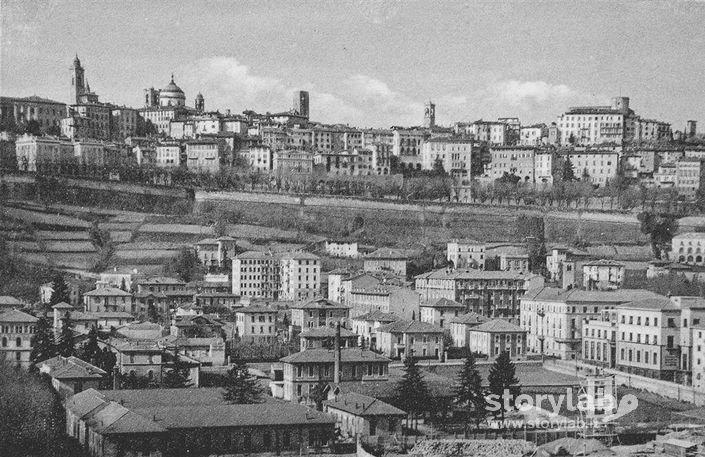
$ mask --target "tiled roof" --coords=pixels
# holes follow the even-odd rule
[[[407,260],[417,256],[421,253],[417,250],[403,249],[381,248],[365,256],[365,259],[379,259],[402,260]]]
[[[311,349],[296,353],[280,359],[283,363],[307,363],[318,362],[323,363],[330,362],[334,362],[335,354],[335,350],[323,349]],[[383,362],[391,362],[391,360],[383,356],[371,351],[362,349],[352,348],[350,349],[341,349],[341,362],[368,362],[372,361]]]
[[[321,338],[336,337],[336,329],[329,327],[317,327],[315,328],[311,328],[301,332],[300,337],[303,338]],[[345,338],[356,337],[357,334],[345,328],[341,327],[340,331],[341,333],[341,337]]]
[[[30,323],[38,322],[38,318],[31,315],[18,310],[12,309],[4,312],[0,312],[0,322],[7,322]]]
[[[443,329],[424,322],[405,320],[399,320],[379,327],[377,331],[379,332],[392,333],[443,333]]]
[[[254,305],[256,306],[248,306],[236,309],[236,313],[250,314],[259,313],[275,313],[278,311],[273,308],[265,306],[260,306]]]
[[[667,297],[660,298],[649,298],[631,301],[620,305],[620,308],[634,309],[651,310],[676,310],[679,308]]]
[[[131,294],[118,288],[112,287],[105,287],[103,288],[95,289],[91,291],[85,293],[84,296],[131,296]]]
[[[362,417],[371,416],[406,416],[406,413],[402,410],[372,397],[352,392],[338,394],[334,399],[330,400],[324,401],[324,405]]]
[[[75,308],[74,307],[64,302],[61,302],[51,307],[54,309],[59,310],[72,310]]]
[[[39,364],[39,370],[48,374],[52,377],[58,379],[101,378],[107,374],[105,371],[91,364],[73,356],[67,357],[58,356],[44,361]]]
[[[167,285],[184,285],[185,282],[175,278],[159,276],[160,277],[153,277],[144,279],[140,279],[136,284],[144,284]]]
[[[589,262],[583,264],[583,266],[605,266],[624,267],[624,264],[613,260],[605,259],[599,259],[601,260],[597,260]]]
[[[475,269],[451,270],[440,269],[418,275],[417,274],[416,279],[427,279],[476,280],[516,280],[529,279],[535,277],[536,275],[510,271],[492,271]]]
[[[360,320],[374,322],[374,321],[383,322],[393,322],[402,318],[393,313],[386,313],[379,310],[374,310],[374,311],[354,317],[352,320]]]
[[[0,306],[21,306],[23,305],[21,301],[14,297],[10,296],[0,296]]]
[[[70,411],[79,418],[83,418],[84,416],[100,407],[104,407],[106,403],[104,398],[97,390],[90,388],[76,394],[66,400],[66,409]]]
[[[445,298],[441,298],[433,303],[429,303],[421,304],[420,307],[441,308],[465,308],[465,306],[460,303],[456,302],[456,301]]]
[[[510,323],[502,319],[495,319],[488,322],[483,323],[476,327],[471,328],[470,331],[487,332],[491,333],[502,332],[526,332],[518,326]]]
[[[291,309],[347,309],[351,307],[325,298],[315,298],[304,303],[297,305],[292,305]]]
[[[620,289],[612,291],[589,291],[578,289],[573,289],[567,290],[558,288],[544,287],[527,291],[521,298],[522,301],[531,300],[556,302],[565,303],[579,303],[583,304],[598,303],[625,303],[646,298],[657,298],[664,297],[653,292],[641,289]]]
[[[470,312],[454,318],[451,321],[451,323],[466,324],[473,325],[477,325],[489,321],[489,318],[486,317],[474,312]]]

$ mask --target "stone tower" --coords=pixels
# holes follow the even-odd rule
[[[72,89],[71,98],[75,104],[81,103],[82,97],[86,91],[86,83],[85,79],[84,70],[79,59],[77,55],[76,55],[73,62],[73,66],[71,68],[72,76],[71,91]]]
[[[203,95],[199,92],[196,97],[194,106],[197,111],[201,113],[205,112],[205,106],[204,99]]]
[[[435,127],[435,105],[430,101],[425,104],[424,115],[424,122],[423,126],[426,128],[431,128]]]

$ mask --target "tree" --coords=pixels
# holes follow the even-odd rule
[[[315,404],[318,411],[323,411],[323,403],[327,398],[327,392],[328,384],[324,380],[320,380],[314,387],[311,391],[310,398]]]
[[[429,398],[429,394],[427,386],[423,378],[420,368],[417,363],[417,359],[410,353],[404,361],[404,374],[397,387],[397,395],[396,402],[403,410],[407,412],[407,428],[409,427],[410,419],[415,422],[419,414],[423,413],[428,406]]]
[[[75,347],[73,325],[69,312],[67,312],[62,320],[62,325],[57,344],[57,348],[58,354],[64,357],[68,357],[75,354]]]
[[[256,378],[250,374],[246,364],[243,359],[239,358],[234,360],[233,367],[228,371],[225,386],[225,391],[222,398],[227,402],[233,404],[248,404],[259,403],[262,401],[263,389]]]
[[[650,236],[651,245],[654,256],[659,259],[666,253],[670,251],[672,239],[678,228],[678,222],[675,216],[669,215],[658,215],[654,213],[646,212],[642,212],[637,217],[641,224],[640,228],[641,232]]]
[[[56,348],[54,340],[54,334],[53,329],[45,314],[38,319],[35,329],[35,334],[32,336],[31,341],[32,351],[30,357],[33,364],[46,360],[55,356],[56,354]]]
[[[571,160],[569,156],[566,156],[563,162],[561,176],[562,181],[568,182],[573,181],[576,179],[574,171],[574,167]]]
[[[434,175],[438,175],[441,176],[446,174],[446,172],[444,168],[443,162],[440,157],[436,157],[433,164],[432,172]]]
[[[41,127],[38,121],[34,119],[32,119],[27,123],[26,128],[26,133],[35,136],[40,136],[41,134]]]
[[[86,341],[81,347],[77,354],[78,358],[94,365],[100,367],[102,352],[98,344],[98,333],[97,329],[94,325],[88,333],[88,338]]]
[[[162,387],[167,388],[184,388],[192,386],[190,379],[190,371],[187,365],[180,361],[178,354],[178,349],[175,349],[174,354],[174,360],[172,368],[167,369],[162,379]]]
[[[486,413],[486,402],[481,383],[481,377],[477,369],[474,354],[470,352],[458,376],[458,384],[455,390],[455,401],[457,405],[466,408],[468,419],[474,419],[476,427],[479,427],[479,423]],[[467,419],[464,427],[467,436]]]
[[[157,323],[160,319],[160,316],[158,311],[156,307],[152,302],[148,307],[148,320],[153,323]]]
[[[508,351],[503,351],[495,360],[490,370],[488,377],[489,387],[490,392],[498,401],[500,405],[499,411],[502,421],[504,421],[505,415],[505,408],[513,406],[508,403],[517,397],[520,391],[519,381],[515,375],[516,369],[514,364],[510,359]]]
[[[57,304],[62,302],[66,303],[70,303],[70,295],[69,288],[62,275],[58,273],[54,278],[52,282],[52,292],[49,303],[49,307],[52,307]]]
[[[200,263],[198,258],[192,250],[188,248],[183,248],[179,255],[172,261],[171,268],[179,277],[179,278],[185,282],[189,282],[194,278],[198,271],[198,268]]]

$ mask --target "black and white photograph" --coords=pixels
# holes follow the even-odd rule
[[[705,0],[0,0],[0,457],[705,457]]]

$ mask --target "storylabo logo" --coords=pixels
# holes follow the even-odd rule
[[[503,408],[506,413],[516,410],[523,412],[542,410],[553,416],[560,416],[563,411],[569,412],[580,411],[587,416],[591,416],[605,423],[615,420],[635,410],[638,405],[638,399],[632,394],[625,395],[620,399],[608,394],[597,397],[583,393],[575,394],[572,389],[566,389],[566,394],[541,394],[531,395],[525,394],[515,395],[506,388],[502,395],[492,394],[486,397],[487,403],[486,411],[496,415],[500,413]]]

